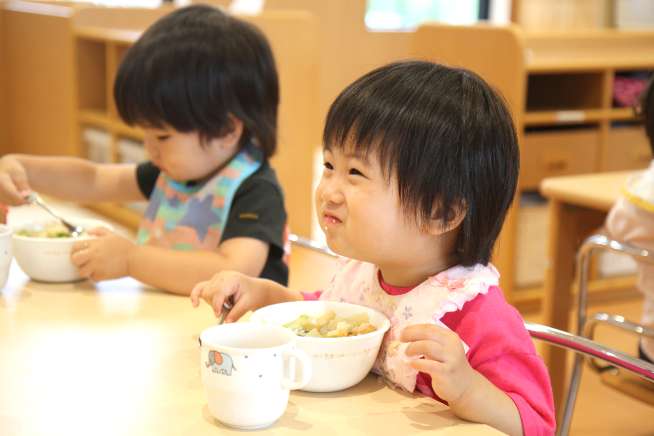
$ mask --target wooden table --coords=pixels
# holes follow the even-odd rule
[[[585,237],[602,225],[607,213],[619,195],[626,180],[633,172],[612,172],[586,175],[551,178],[543,180],[540,186],[541,193],[550,200],[549,207],[549,219],[550,231],[548,253],[548,266],[546,272],[544,290],[543,323],[555,328],[570,331],[570,312],[574,305],[572,297],[572,286],[575,276],[575,259],[578,248]],[[566,351],[546,345],[543,349],[543,357],[549,368],[556,405],[561,405],[565,391],[566,371]]]
[[[224,427],[210,416],[200,378],[198,333],[216,321],[208,307],[193,309],[188,299],[147,288],[130,278],[101,283],[47,284],[29,281],[15,264],[10,274],[10,281],[0,294],[0,435],[191,435],[244,434]],[[392,390],[376,377],[369,376],[364,382],[346,391],[328,394],[292,393],[286,414],[275,424],[260,433],[276,435],[322,435],[423,434],[426,429],[443,435],[502,434],[487,426],[463,422],[454,416],[447,407],[430,399],[415,397]]]

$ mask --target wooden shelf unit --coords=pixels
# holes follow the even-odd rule
[[[316,18],[309,13],[296,11],[266,12],[257,16],[241,17],[260,28],[269,40],[275,56],[280,80],[280,105],[278,115],[278,151],[271,161],[284,190],[286,206],[292,231],[306,237],[310,236],[312,213],[312,166],[314,151],[320,144],[318,124],[318,62],[316,46]],[[140,128],[126,125],[119,117],[113,99],[113,84],[116,72],[126,52],[148,26],[158,18],[172,9],[166,8],[151,10],[132,9],[86,8],[76,15],[73,30],[73,42],[75,65],[75,98],[77,137],[77,156],[89,157],[88,148],[83,135],[87,128],[101,131],[102,135],[109,138],[109,162],[121,162],[120,141],[126,139],[142,144],[144,134]],[[122,204],[87,205],[129,227],[137,227],[142,213]],[[103,23],[108,23],[113,27],[103,27]]]
[[[517,26],[454,26],[430,23],[419,27],[414,36],[412,54],[416,57],[470,69],[478,73],[502,93],[511,108],[518,133],[521,150],[521,173],[518,193],[537,190],[541,180],[547,177],[614,170],[644,169],[652,158],[647,139],[631,108],[614,107],[612,95],[614,76],[625,73],[654,71],[654,32],[623,32],[612,30],[602,30],[579,32],[549,32],[527,33]],[[540,285],[523,292],[515,282],[516,232],[518,200],[508,216],[499,241],[494,260],[502,274],[502,286],[509,299],[519,305],[532,305],[540,300]]]

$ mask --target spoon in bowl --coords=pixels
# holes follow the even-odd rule
[[[74,225],[62,218],[58,215],[53,212],[43,201],[37,193],[31,192],[23,198],[31,204],[36,204],[42,208],[52,216],[62,223],[71,234],[72,237],[77,237],[81,235],[84,231],[83,227]]]

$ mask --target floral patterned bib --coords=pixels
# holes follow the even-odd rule
[[[471,301],[480,294],[486,294],[489,288],[499,284],[499,274],[492,264],[485,266],[480,264],[470,267],[455,266],[429,278],[406,294],[400,295],[391,295],[384,291],[379,283],[379,269],[373,264],[347,259],[342,259],[343,266],[335,275],[325,291],[320,296],[321,300],[339,301],[362,305],[376,309],[383,313],[390,319],[391,327],[384,339],[373,370],[394,384],[410,392],[414,391],[418,372],[410,365],[411,359],[404,354],[408,344],[399,341],[401,332],[405,327],[415,324],[432,323],[447,328],[440,320],[446,313],[460,310],[466,302]],[[466,352],[468,347],[464,344]]]

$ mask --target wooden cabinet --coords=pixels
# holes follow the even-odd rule
[[[539,132],[526,132],[522,144],[521,177],[520,185],[525,186],[537,186],[542,179],[549,177],[592,172],[595,168],[600,140],[600,133],[598,128],[591,127],[567,130],[550,130]]]
[[[280,105],[278,115],[278,150],[271,162],[276,171],[284,191],[291,231],[310,237],[312,214],[312,165],[314,153],[320,144],[318,110],[318,53],[316,49],[316,18],[305,12],[287,11],[283,12],[270,12],[242,18],[259,27],[268,38],[274,53],[280,79]],[[118,66],[129,47],[134,43],[149,24],[171,10],[166,8],[151,10],[128,9],[86,8],[75,16],[73,31],[75,59],[77,154],[98,160],[116,162],[132,162],[146,159],[145,151],[140,152],[143,135],[141,130],[124,124],[118,116],[113,99],[113,82]],[[140,220],[143,205],[102,204],[88,206],[134,228]]]
[[[607,146],[607,157],[605,167],[606,170],[620,170],[639,169],[647,167],[652,158],[652,151],[650,148],[649,141],[642,126],[638,125],[617,125],[611,127],[608,132]]]
[[[651,152],[631,109],[614,106],[613,96],[615,76],[654,71],[654,32],[599,30],[580,32],[547,32],[529,33],[517,26],[454,26],[430,23],[420,27],[414,35],[412,52],[415,57],[468,68],[478,73],[503,94],[512,111],[520,142],[522,164],[518,195],[526,191],[537,191],[542,179],[549,176],[644,168],[651,159]],[[520,212],[520,201],[516,201],[508,216],[493,260],[502,274],[502,286],[510,301],[519,304],[539,303],[541,286],[522,288],[516,282],[517,217]],[[545,247],[536,247],[535,251],[545,253]]]

